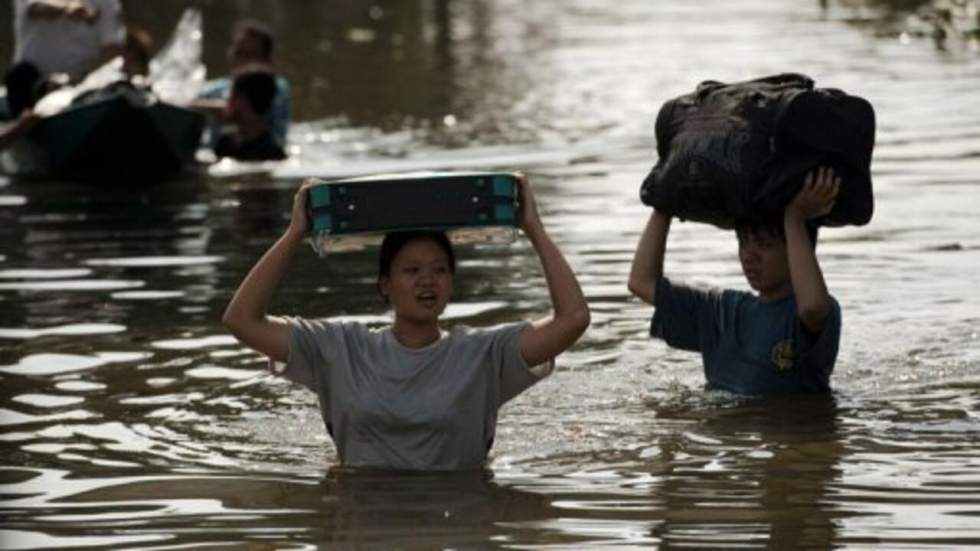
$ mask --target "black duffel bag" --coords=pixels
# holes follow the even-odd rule
[[[655,129],[659,159],[641,186],[641,201],[680,218],[709,223],[722,228],[731,228],[741,219],[764,221],[778,217],[802,186],[806,172],[822,165],[831,166],[842,181],[836,203],[830,213],[816,222],[824,226],[863,225],[871,220],[874,206],[870,170],[875,131],[875,113],[868,101],[835,89],[815,89],[813,80],[800,74],[781,74],[728,85],[717,81],[702,81],[695,92],[667,101],[658,112]]]

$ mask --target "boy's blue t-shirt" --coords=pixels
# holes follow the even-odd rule
[[[772,302],[762,302],[752,293],[732,290],[700,289],[673,283],[663,276],[657,283],[655,300],[656,308],[651,325],[651,335],[665,340],[668,345],[685,350],[701,352],[708,388],[723,389],[744,395],[754,395],[806,391],[829,391],[829,381],[837,356],[841,330],[841,311],[838,302],[831,296],[831,308],[820,335],[811,335],[799,320],[794,296]]]

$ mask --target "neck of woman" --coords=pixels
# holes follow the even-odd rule
[[[392,332],[399,343],[408,348],[421,348],[429,345],[435,342],[441,338],[441,332],[436,320],[421,322],[417,322],[396,317],[395,321],[392,327]]]

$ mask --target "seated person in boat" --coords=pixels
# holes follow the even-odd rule
[[[380,248],[377,288],[384,302],[393,309],[393,323],[384,329],[372,329],[359,322],[269,315],[267,309],[294,253],[304,247],[310,228],[307,211],[307,183],[295,195],[289,227],[246,276],[224,313],[223,323],[241,343],[285,365],[280,374],[318,393],[322,417],[335,445],[341,466],[404,470],[447,471],[482,469],[493,443],[499,408],[552,372],[554,358],[575,343],[590,323],[589,309],[575,275],[545,229],[528,182],[522,177],[519,182],[521,210],[517,220],[538,256],[551,299],[552,312],[535,321],[514,321],[491,327],[455,326],[444,331],[440,317],[451,298],[456,270],[454,250],[443,232],[417,231],[388,233]]]
[[[120,53],[124,39],[123,13],[119,0],[14,0],[14,18],[15,42],[14,63],[25,61],[35,64],[44,76],[66,73],[71,83],[79,82],[91,71]]]
[[[219,157],[228,157],[244,161],[280,160],[286,158],[285,150],[273,136],[268,126],[267,114],[271,107],[276,90],[274,74],[261,67],[248,67],[236,75],[233,81],[232,90],[225,109],[224,118],[231,125],[231,129],[222,132],[214,146],[214,154]]]
[[[7,117],[12,120],[17,119],[22,112],[33,109],[39,99],[65,82],[45,76],[33,62],[21,61],[12,65],[5,74],[4,83],[6,90],[6,101]]]
[[[149,63],[152,56],[153,44],[152,36],[144,29],[129,27],[126,31],[126,37],[122,51],[123,67],[123,73],[131,80],[148,77],[149,72]]]
[[[671,219],[670,214],[655,210],[651,215],[635,252],[628,287],[632,293],[655,308],[650,330],[651,336],[663,339],[669,346],[701,353],[708,389],[719,389],[745,395],[761,395],[805,391],[827,392],[838,349],[841,332],[841,310],[837,301],[828,291],[815,253],[817,228],[811,221],[828,213],[835,203],[840,184],[830,168],[821,168],[807,175],[803,188],[785,209],[782,219],[767,221],[746,221],[737,225],[738,254],[745,278],[755,293],[730,289],[700,289],[663,275],[666,243]]]
[[[227,59],[232,75],[249,66],[264,65],[270,68],[274,67],[273,56],[275,42],[272,30],[266,25],[256,20],[245,20],[236,24],[235,32],[227,51]],[[209,127],[210,145],[212,149],[220,136],[220,117],[231,94],[233,78],[228,77],[208,81],[198,98],[193,102],[192,107],[212,115],[213,124]],[[291,99],[289,82],[280,74],[275,74],[276,91],[270,109],[266,115],[267,126],[280,146],[285,147],[287,143],[287,136],[291,115]]]

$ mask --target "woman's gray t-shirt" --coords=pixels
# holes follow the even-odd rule
[[[494,437],[498,408],[551,372],[553,364],[529,368],[519,352],[519,335],[528,322],[511,323],[489,328],[458,326],[431,345],[415,349],[400,344],[389,328],[374,331],[359,323],[289,318],[289,354],[282,375],[318,393],[322,417],[334,441],[342,466],[421,470],[456,470],[482,467]]]

